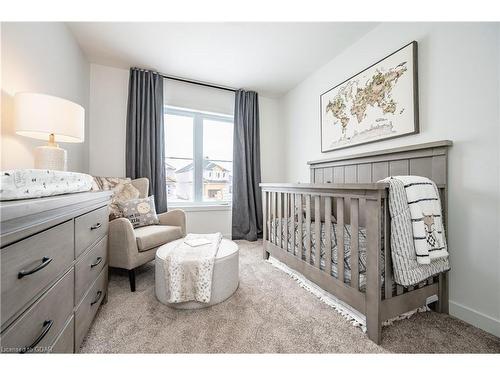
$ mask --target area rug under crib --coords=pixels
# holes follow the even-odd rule
[[[383,328],[381,346],[374,345],[360,329],[355,327],[335,310],[301,287],[288,275],[262,259],[262,242],[237,241],[240,248],[240,286],[234,295],[226,301],[206,309],[185,311],[173,309],[157,301],[154,292],[154,264],[150,263],[138,269],[136,274],[137,290],[134,294],[130,292],[127,273],[112,271],[110,275],[108,304],[102,306],[81,348],[81,352],[90,353],[347,353],[430,352],[455,353],[500,352],[500,339],[447,315],[425,312]]]

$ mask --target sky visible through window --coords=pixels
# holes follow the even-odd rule
[[[169,157],[193,159],[193,119],[188,117],[168,114],[165,116],[166,132],[165,130],[166,143],[166,155]],[[186,161],[179,161],[179,168],[190,162]]]
[[[232,173],[233,143],[233,126],[228,124],[227,122],[223,122],[205,119],[203,123],[203,157],[206,159],[216,160],[225,168],[231,168]],[[231,162],[224,162],[229,161]]]
[[[202,201],[209,202],[230,201],[232,192],[232,162],[233,128],[232,122],[224,121],[224,117],[219,119],[192,111],[188,111],[184,113],[165,113],[165,134],[167,178],[167,194],[169,202],[195,202],[198,195]],[[195,180],[194,162],[195,158],[203,158],[203,171],[198,171],[202,184],[200,192],[194,192]],[[199,137],[202,131],[202,150],[194,150],[194,144],[195,132]]]

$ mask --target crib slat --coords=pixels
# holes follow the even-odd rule
[[[293,256],[295,253],[295,223],[296,219],[295,206],[296,195],[292,193],[291,195],[290,193],[290,203],[291,207],[290,207],[291,227],[290,229],[291,233],[290,232],[291,239],[291,252]]]
[[[392,264],[390,244],[390,215],[389,208],[387,199],[384,199],[384,258],[385,262],[384,269],[385,267],[384,275],[384,279],[385,299],[388,299],[392,297]]]
[[[273,192],[272,202],[273,206],[272,211],[273,209],[273,216],[274,234],[273,243],[277,245],[278,237],[278,224],[276,220],[277,218],[277,192]]]
[[[351,221],[351,255],[350,259],[351,277],[351,287],[358,291],[359,287],[359,199],[351,199],[350,204],[351,211],[350,215]]]
[[[306,262],[310,263],[311,259],[311,197],[310,195],[306,195],[306,258]]]
[[[282,229],[282,193],[278,191],[277,195],[278,217],[277,216],[278,221],[277,230],[277,237],[278,235],[277,242],[277,246],[282,247],[283,232]]]
[[[298,239],[297,253],[297,257],[302,260],[303,254],[303,221],[302,194],[297,194],[298,216],[298,236],[297,241]]]
[[[294,226],[293,228],[294,218],[292,208],[293,203],[291,202],[294,198],[294,194],[289,192],[288,196],[287,205],[288,214],[287,216],[289,220],[288,229],[288,238],[291,243],[291,241],[293,236]],[[291,248],[292,253],[293,252],[293,248]]]
[[[267,198],[266,204],[267,212],[267,221],[266,225],[268,226],[268,232],[267,230],[268,236],[267,240],[270,241],[272,241],[271,234],[271,224],[272,220],[271,213],[271,200],[272,194],[271,192],[267,192],[266,194]]]
[[[332,252],[331,229],[331,220],[332,206],[331,197],[325,197],[325,208],[324,206],[325,212],[325,271],[329,277],[331,275],[332,267]]]
[[[344,198],[337,198],[337,227],[336,225],[337,233],[337,265],[338,281],[344,282]]]
[[[315,199],[314,204],[315,202],[315,246],[316,244],[315,251],[315,265],[318,269],[320,268],[321,248],[321,227],[320,204],[320,196],[315,196],[314,199]]]
[[[263,203],[262,211],[263,209],[263,240],[264,242],[267,238],[268,234],[268,222],[267,209],[268,205],[267,201],[268,193],[265,191],[264,190],[262,197]]]
[[[282,248],[286,251],[288,251],[288,200],[289,194],[284,192],[283,196],[284,200],[284,205],[283,203],[284,209],[284,221],[283,219],[284,225],[284,240],[282,244]]]

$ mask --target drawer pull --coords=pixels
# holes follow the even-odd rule
[[[28,271],[21,270],[18,274],[18,279],[20,279],[24,277],[37,272],[46,267],[53,259],[48,257],[44,257],[43,256],[41,264],[32,269]]]
[[[91,226],[90,229],[93,230],[100,228],[102,224],[100,223],[96,223],[96,224]]]
[[[43,329],[41,333],[30,346],[24,348],[18,353],[25,353],[35,348],[42,339],[47,335],[51,328],[53,324],[53,320],[45,320],[42,325]]]
[[[98,302],[99,302],[100,299],[102,294],[102,291],[98,291],[95,299],[90,305],[92,306]]]
[[[96,261],[92,264],[89,266],[92,268],[98,265],[102,262],[103,258],[101,257],[97,257]]]

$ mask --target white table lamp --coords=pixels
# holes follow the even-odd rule
[[[35,139],[48,140],[48,145],[36,147],[35,152],[35,169],[67,170],[67,154],[66,150],[59,148],[56,142],[78,143],[84,142],[84,124],[85,112],[83,107],[73,102],[60,98],[44,94],[30,93],[17,93],[14,98],[14,120],[17,134]]]

